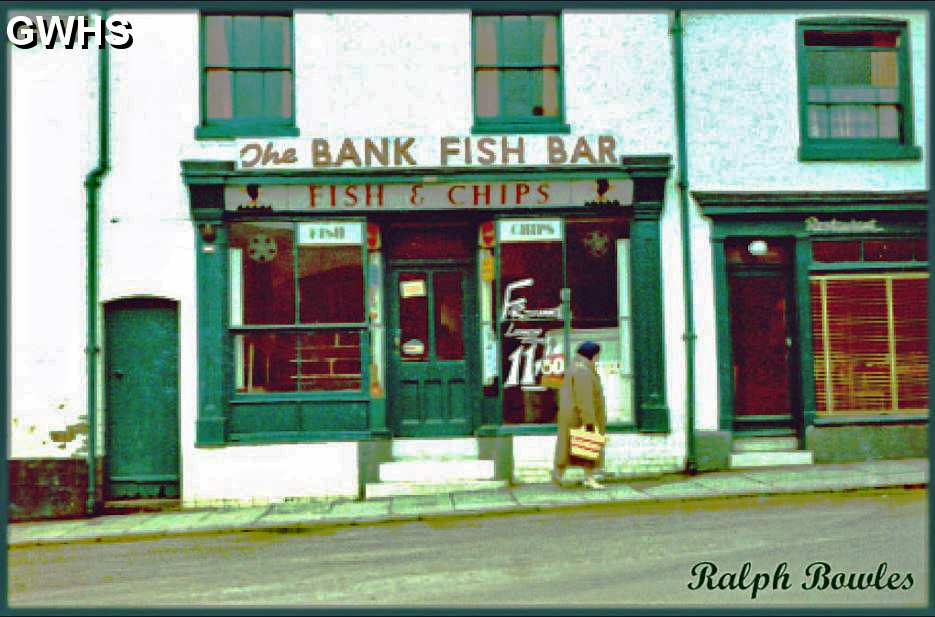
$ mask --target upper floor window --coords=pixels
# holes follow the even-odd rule
[[[564,122],[564,109],[561,22],[561,14],[483,14],[473,13],[472,18],[473,54],[474,133],[544,133],[569,132],[569,127]]]
[[[200,16],[201,74],[201,123],[197,131],[197,137],[293,136],[298,134],[294,121],[294,76],[292,14],[232,14],[211,12]]]
[[[847,21],[835,20],[803,20],[798,23],[799,83],[801,143],[800,156],[803,160],[871,159],[919,158],[919,149],[914,145],[908,33],[905,22],[863,19]]]

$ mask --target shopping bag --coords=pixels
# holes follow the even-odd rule
[[[570,455],[592,461],[599,459],[603,448],[607,440],[606,436],[595,431],[593,432],[589,431],[585,427],[573,428],[570,431]]]

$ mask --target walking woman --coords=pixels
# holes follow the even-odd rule
[[[598,460],[593,461],[571,456],[570,451],[570,430],[584,425],[590,430],[604,434],[606,429],[606,416],[602,387],[595,366],[600,349],[600,345],[588,340],[579,346],[576,355],[568,368],[559,395],[559,407],[557,419],[558,430],[552,481],[561,486],[564,470],[570,465],[584,467],[586,476],[583,484],[589,488],[598,489],[604,488],[593,476],[594,472],[602,467],[604,456],[603,449]]]

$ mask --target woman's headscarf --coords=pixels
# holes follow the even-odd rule
[[[590,341],[585,341],[577,348],[577,353],[585,357],[589,360],[592,360],[594,356],[600,352],[600,345],[594,342]]]

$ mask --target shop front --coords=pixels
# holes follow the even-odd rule
[[[927,456],[928,401],[927,304],[928,264],[925,217],[928,200],[926,192],[876,193],[694,193],[694,197],[711,221],[717,318],[720,429],[737,436],[793,436],[821,462]]]
[[[394,438],[499,438],[512,435],[554,435],[557,394],[568,356],[584,339],[599,342],[603,350],[598,368],[607,392],[610,431],[669,433],[664,383],[659,219],[670,162],[667,156],[623,157],[619,165],[385,170],[276,172],[235,169],[234,163],[183,161],[197,243],[199,357],[197,446],[390,440]]]

